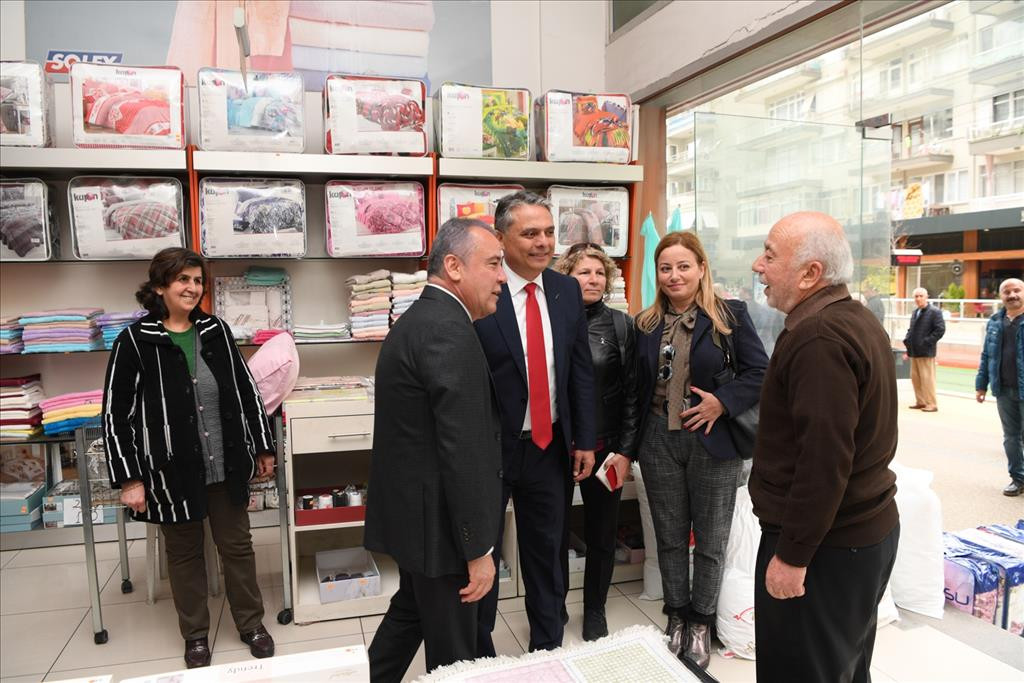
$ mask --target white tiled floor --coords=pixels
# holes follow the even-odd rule
[[[129,552],[135,592],[121,595],[116,545],[103,543],[99,549],[101,580],[105,584],[102,594],[102,615],[111,639],[105,645],[94,645],[85,581],[85,567],[80,546],[6,552],[0,557],[2,593],[0,604],[0,639],[4,653],[0,661],[0,682],[70,679],[91,674],[112,674],[114,680],[181,668],[181,642],[166,580],[159,583],[157,604],[145,605],[145,569],[140,555],[145,541],[134,541]],[[1024,673],[973,649],[932,627],[904,622],[880,630],[875,651],[873,675],[875,681],[1022,681]],[[275,617],[283,605],[283,590],[280,584],[279,546],[269,541],[269,533],[256,534],[259,579],[267,607],[265,624],[276,640],[278,654],[290,654],[344,645],[370,644],[382,617],[374,616],[301,626],[277,624]],[[636,624],[664,625],[660,602],[640,600],[641,581],[612,586],[607,605],[607,620],[612,631]],[[498,654],[520,655],[528,643],[529,631],[522,597],[501,601],[494,639]],[[210,599],[214,664],[247,660],[250,656],[245,645],[239,640],[223,596]],[[709,671],[723,683],[754,681],[754,662],[723,658],[715,654]],[[570,619],[564,643],[579,644],[582,612],[581,591],[572,591],[567,602]],[[422,646],[405,677],[410,681],[425,672]]]

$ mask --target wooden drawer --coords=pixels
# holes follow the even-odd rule
[[[292,446],[292,453],[307,453],[355,450],[369,450],[372,446],[372,436],[374,417],[372,413],[360,415],[331,416],[302,418],[294,418],[289,421],[289,436]]]

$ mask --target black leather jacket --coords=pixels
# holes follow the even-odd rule
[[[595,376],[596,414],[595,419],[597,438],[604,440],[604,448],[633,457],[632,446],[627,452],[619,441],[621,433],[635,433],[638,416],[635,359],[635,330],[632,319],[623,312],[607,307],[602,301],[586,306],[590,346]],[[625,339],[620,341],[614,320],[615,316],[621,318],[620,328],[625,329]]]

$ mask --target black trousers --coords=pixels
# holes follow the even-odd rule
[[[502,511],[506,508],[509,498],[513,500],[517,527],[519,559],[526,591],[525,602],[530,629],[529,651],[549,650],[561,647],[563,634],[561,611],[564,605],[565,591],[561,560],[566,508],[566,478],[570,470],[566,449],[556,424],[554,430],[555,438],[543,452],[530,440],[516,440],[503,456],[503,486]],[[481,601],[478,646],[478,657],[495,656],[491,637],[497,614],[498,588],[497,580],[490,593]],[[493,555],[497,563],[502,545],[503,528],[501,524]]]
[[[771,598],[765,587],[766,568],[774,554],[779,534],[762,532],[755,570],[755,623],[757,680],[768,682],[772,681],[847,683],[868,683],[876,629],[877,608],[889,579],[895,560],[899,536],[898,524],[882,542],[872,546],[857,548],[819,547],[807,569],[804,597],[781,600]]]
[[[459,592],[468,582],[468,574],[443,576],[434,578],[400,569],[400,585],[369,647],[370,675],[374,683],[401,682],[422,641],[425,646],[425,655],[427,671],[462,660],[476,659],[476,647],[479,603],[462,603]]]
[[[586,558],[584,576],[584,609],[604,608],[614,567],[619,509],[622,491],[621,487],[612,493],[593,474],[579,483],[584,505],[584,541],[586,545]],[[570,521],[574,483],[571,475],[572,457],[568,461],[566,515],[563,536],[562,563],[563,581],[567,591],[569,584],[568,560]],[[609,450],[603,449],[596,453],[594,471],[607,458]]]

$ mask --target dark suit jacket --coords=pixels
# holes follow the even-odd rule
[[[738,300],[727,300],[736,320],[733,327],[737,374],[734,380],[718,389],[714,388],[713,376],[722,370],[725,364],[724,353],[714,344],[711,319],[702,311],[698,309],[690,350],[690,385],[713,393],[724,406],[728,415],[739,415],[758,402],[768,359],[747,310],[746,304]],[[642,440],[654,393],[658,370],[661,361],[659,357],[664,323],[662,322],[652,333],[637,332],[637,378],[640,414],[638,431],[623,436],[623,453],[635,459],[637,450],[644,448]],[[696,432],[711,455],[720,458],[733,458],[738,456],[723,415],[715,423],[709,435],[705,436],[703,427]],[[700,397],[694,392],[691,397],[691,405],[699,405]]]
[[[941,310],[931,305],[929,305],[922,309],[915,308],[904,342],[909,357],[936,357],[937,343],[945,334],[945,325]],[[913,316],[919,309],[920,313],[915,321]]]
[[[466,561],[482,556],[495,544],[501,520],[501,470],[500,423],[487,363],[469,318],[456,299],[429,286],[391,330],[383,343],[376,367],[374,434],[364,544],[366,548],[391,555],[401,568],[431,577],[466,573]]]
[[[596,443],[594,414],[595,396],[592,359],[589,345],[587,319],[578,282],[572,278],[547,268],[542,275],[552,334],[559,420],[566,449],[592,450]],[[477,321],[475,326],[489,364],[499,399],[504,449],[511,449],[522,428],[528,401],[528,379],[520,333],[508,286],[503,284],[495,314]]]

